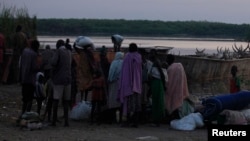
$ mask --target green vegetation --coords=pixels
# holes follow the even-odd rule
[[[36,23],[37,25],[37,20],[35,16],[32,18],[30,17],[28,13],[28,9],[24,8],[18,9],[15,7],[6,7],[0,3],[0,32],[4,34],[6,38],[6,43],[8,47],[11,43],[10,42],[11,37],[15,31],[17,25],[22,25],[23,31],[23,32],[27,34],[28,37],[32,38],[36,38],[37,34]]]
[[[95,19],[37,19],[37,31],[39,35],[82,35],[105,36],[109,36],[113,34],[119,34],[127,36],[164,37],[198,37],[222,38],[230,38],[238,40],[244,40],[249,41],[250,37],[250,25],[246,24],[239,25],[235,24],[218,23],[214,22],[200,21],[188,21],[180,22],[182,21],[170,22],[159,21],[139,20],[125,20],[121,19],[117,20]]]
[[[206,38],[228,38],[250,42],[250,24],[242,24],[240,25],[236,24],[220,23],[216,22],[200,21],[160,21],[138,20],[128,20],[120,19],[116,20],[98,19],[37,19],[35,15],[32,19],[28,14],[28,9],[24,8],[18,9],[15,7],[11,7],[7,8],[0,3],[0,9],[2,9],[0,12],[0,31],[7,37],[15,32],[15,27],[19,24],[23,26],[24,31],[29,37],[34,38],[38,35],[67,36],[76,36],[80,35],[93,36],[110,36],[114,34],[119,34],[125,36],[133,36],[156,37],[183,37]]]

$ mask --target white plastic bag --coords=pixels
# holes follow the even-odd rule
[[[70,118],[74,120],[81,120],[88,119],[90,115],[91,111],[91,104],[85,101],[84,101],[77,103],[77,105],[73,107],[73,108],[70,113]]]
[[[174,129],[179,130],[184,130],[189,131],[193,130],[197,127],[201,127],[205,125],[204,124],[202,116],[200,113],[192,113],[182,118],[177,120],[173,120],[170,122],[170,126]]]

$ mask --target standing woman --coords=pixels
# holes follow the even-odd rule
[[[137,127],[138,125],[139,112],[141,111],[141,103],[142,81],[142,59],[140,54],[138,50],[137,44],[133,43],[129,43],[129,51],[124,57],[124,58],[121,70],[121,77],[119,80],[118,94],[118,98],[122,105],[122,113],[124,117],[127,117],[127,121],[121,126],[126,126]]]
[[[187,115],[191,112],[188,110],[189,109],[188,104],[183,104],[186,103],[189,96],[189,91],[188,87],[186,74],[184,68],[182,64],[178,62],[175,62],[175,56],[171,54],[168,54],[166,60],[169,66],[168,67],[167,71],[168,77],[168,81],[166,85],[167,89],[165,97],[166,107],[167,113],[169,117],[169,120],[178,119]],[[182,110],[185,109],[187,110]]]
[[[121,69],[123,61],[124,53],[122,52],[116,52],[115,57],[110,66],[108,78],[108,86],[109,86],[107,98],[108,101],[107,102],[108,108],[110,112],[111,117],[111,121],[114,121],[115,119],[116,114],[115,114],[117,110],[121,110],[120,109],[121,104],[117,101],[117,97],[119,82]]]
[[[153,64],[150,70],[149,71],[150,81],[149,79],[151,93],[152,99],[152,117],[154,124],[154,126],[159,126],[161,121],[162,121],[165,116],[165,105],[164,107],[165,102],[164,98],[166,87],[165,89],[165,85],[166,81],[165,76],[162,70],[162,66],[160,61],[157,57],[157,55],[156,50],[152,50],[151,53],[151,58],[150,58]]]
[[[85,97],[84,100],[87,101],[88,92],[90,89],[90,84],[93,79],[94,71],[97,70],[98,66],[95,60],[93,52],[94,46],[94,45],[91,39],[87,37],[83,36],[79,36],[76,40],[74,46],[75,49],[77,53],[78,54],[74,55],[74,59],[76,60],[77,68],[77,86],[79,90],[81,93],[81,100],[83,100],[83,96],[85,93]]]

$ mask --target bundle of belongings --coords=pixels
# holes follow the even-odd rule
[[[203,118],[201,114],[198,112],[194,112],[196,113],[191,113],[185,116],[180,119],[176,119],[171,121],[170,124],[171,128],[178,130],[191,131],[197,129],[195,128],[200,128],[204,126]]]
[[[21,128],[21,129],[25,128],[29,130],[33,130],[40,129],[43,127],[42,120],[37,112],[25,112],[20,118],[17,122],[18,126],[22,127]]]
[[[87,101],[81,101],[83,102],[79,102],[74,106],[69,115],[70,119],[77,120],[84,120],[89,118],[91,111],[91,107],[92,109],[91,103]]]
[[[94,45],[92,40],[91,39],[91,38],[84,36],[78,36],[75,42],[75,47],[77,47],[79,49],[84,49],[85,47],[89,47],[89,46],[93,48],[94,50]]]
[[[194,130],[197,128],[203,127],[206,124],[212,124],[233,125],[249,125],[250,123],[250,91],[240,91],[240,92],[232,94],[223,94],[206,98],[204,99],[203,100],[201,104],[193,113],[187,114],[179,119],[172,120],[170,123],[171,128],[178,130],[182,130],[189,131]]]
[[[214,124],[235,125],[245,125],[250,123],[250,91],[241,91],[234,94],[224,94],[213,97],[208,98],[203,101],[202,104],[204,108],[201,112],[205,122]]]
[[[124,39],[123,36],[122,36],[118,34],[115,34],[111,36],[111,38],[112,42],[116,44],[120,44],[121,45]]]

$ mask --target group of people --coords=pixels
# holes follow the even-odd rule
[[[4,84],[9,83],[17,83],[19,80],[19,58],[23,50],[29,43],[27,35],[24,33],[22,29],[23,29],[21,25],[17,25],[16,28],[15,32],[8,37],[2,33],[0,33],[0,78],[1,78],[0,82]],[[11,57],[6,57],[5,53],[6,54],[11,54]],[[8,49],[7,47],[8,45]]]
[[[63,96],[63,101],[65,117],[65,126],[68,126],[68,114],[69,103],[71,99],[71,92],[70,94],[71,88],[71,52],[65,49],[65,42],[62,40],[58,40],[56,44],[57,50],[49,55],[52,55],[46,57],[52,57],[52,59],[48,61],[39,51],[40,43],[38,40],[34,39],[31,42],[30,46],[25,47],[21,54],[20,59],[20,82],[22,85],[22,102],[23,100],[22,111],[20,117],[26,112],[30,112],[32,108],[33,99],[36,99],[37,103],[37,112],[39,115],[42,107],[42,104],[46,97],[46,95],[49,97],[51,102],[53,102],[53,118],[52,123],[54,126],[57,119],[57,110],[59,101]],[[50,87],[48,84],[53,84],[53,89],[49,91],[44,91]],[[49,49],[49,45],[45,48]]]
[[[182,110],[183,109],[188,109],[192,104],[184,104],[188,99],[189,93],[187,83],[186,75],[183,67],[181,63],[174,63],[175,59],[174,55],[168,54],[166,60],[160,60],[158,56],[157,50],[153,49],[148,53],[145,53],[145,50],[140,50],[134,42],[129,45],[129,51],[125,54],[121,68],[121,72],[118,85],[118,99],[122,106],[122,115],[127,120],[121,125],[126,126],[138,127],[138,122],[140,118],[143,119],[147,110],[145,110],[146,106],[151,101],[150,120],[154,126],[160,126],[160,123],[167,119],[170,120],[181,117],[186,115],[192,111]]]
[[[35,97],[37,104],[37,113],[41,115],[41,105],[46,98],[46,108],[44,113],[51,125],[56,126],[58,119],[58,106],[62,101],[64,116],[64,126],[69,126],[69,112],[74,106],[78,102],[76,98],[78,93],[82,94],[80,100],[89,100],[87,96],[90,91],[91,95],[90,99],[92,107],[90,117],[90,123],[100,122],[104,119],[102,112],[107,110],[110,122],[120,122],[124,126],[137,127],[141,118],[148,116],[150,120],[155,126],[159,126],[162,121],[167,118],[179,118],[187,113],[182,106],[188,106],[184,104],[189,95],[186,77],[184,69],[181,63],[175,63],[174,55],[169,54],[165,61],[159,59],[157,51],[153,48],[149,54],[145,50],[138,48],[137,43],[130,43],[127,51],[121,51],[120,46],[115,48],[113,60],[109,61],[107,57],[107,50],[104,45],[99,51],[99,57],[94,52],[95,47],[91,39],[85,36],[79,36],[71,46],[69,39],[64,40],[59,39],[56,44],[56,50],[52,50],[49,45],[46,45],[46,49],[41,52],[39,50],[40,42],[35,39],[30,41],[30,46],[25,47],[21,53],[20,62],[20,79],[22,86],[23,105],[21,114],[31,111],[32,102]],[[120,115],[117,121],[117,112]]]
[[[170,120],[184,116],[193,111],[189,110],[192,105],[189,102],[188,98],[189,94],[186,76],[184,69],[181,63],[174,63],[175,59],[174,55],[168,54],[166,61],[158,59],[158,55],[157,50],[153,49],[148,53],[143,49],[138,48],[137,43],[130,43],[129,46],[128,51],[125,52],[117,51],[113,60],[110,66],[108,78],[107,105],[108,110],[111,116],[110,119],[114,120],[118,110],[120,113],[119,118],[122,126],[137,127],[141,119],[145,119],[149,113],[149,121],[154,123],[151,125],[158,126],[167,118]],[[147,108],[151,108],[148,112]],[[146,106],[150,105],[150,107]]]
[[[22,27],[18,25],[15,33],[13,45],[13,51],[12,68],[16,71],[11,77],[22,84],[22,102],[23,102],[21,115],[31,111],[34,98],[37,103],[37,112],[40,116],[43,102],[46,100],[46,107],[44,115],[47,116],[48,121],[52,121],[51,125],[55,126],[58,120],[57,117],[58,107],[61,101],[63,105],[64,117],[65,121],[63,126],[69,126],[69,112],[77,102],[76,98],[78,93],[82,94],[80,100],[89,100],[88,95],[91,91],[91,102],[92,108],[90,118],[91,123],[103,121],[102,113],[104,109],[109,112],[109,122],[117,121],[117,112],[119,116],[118,122],[122,122],[122,126],[128,126],[137,127],[140,119],[146,119],[149,107],[149,118],[154,126],[159,126],[162,121],[166,120],[170,120],[183,117],[193,111],[189,98],[189,93],[185,71],[181,63],[176,63],[174,55],[168,54],[165,60],[160,60],[157,52],[154,48],[149,52],[139,48],[136,43],[130,43],[127,51],[122,51],[121,46],[123,41],[123,37],[117,34],[111,36],[111,40],[114,45],[114,56],[112,61],[108,60],[106,47],[104,45],[99,51],[99,57],[94,54],[94,45],[91,39],[85,36],[79,36],[71,46],[69,38],[65,40],[59,39],[56,44],[56,50],[51,49],[50,45],[46,45],[45,50],[41,52],[39,51],[40,43],[37,39],[28,39],[26,35],[21,31]],[[235,93],[240,91],[240,80],[237,75],[237,66],[232,66],[231,70],[232,78],[230,81],[230,93]],[[0,65],[3,66],[4,36],[0,35]],[[3,75],[3,69],[0,74]]]

